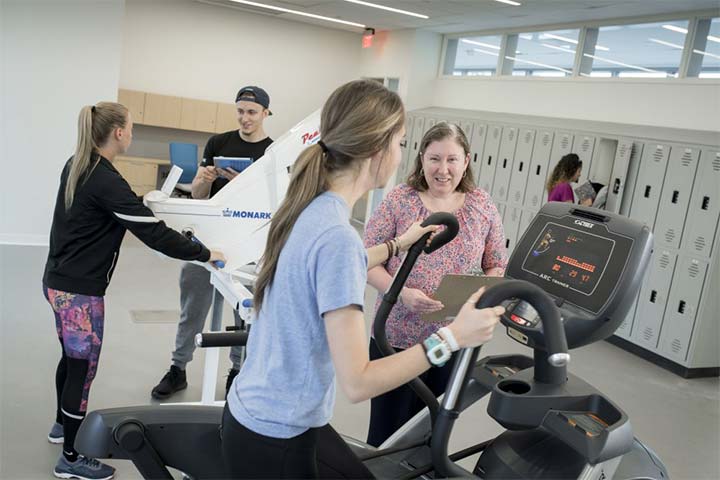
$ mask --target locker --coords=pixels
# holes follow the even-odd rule
[[[550,131],[542,131],[539,135],[533,151],[524,203],[525,206],[538,211],[544,202],[544,195],[547,173],[553,141],[554,133]]]
[[[523,210],[522,212],[518,230],[518,232],[516,244],[517,244],[527,230],[530,224],[537,213],[537,211],[533,210]]]
[[[508,201],[510,205],[523,206],[528,178],[530,170],[536,131],[531,129],[522,129],[519,133],[518,143],[513,164],[508,195]]]
[[[471,151],[470,168],[477,185],[479,185],[480,173],[480,169],[482,161],[486,136],[486,125],[481,123],[474,123],[473,128],[473,138],[471,144]]]
[[[632,333],[638,301],[639,296],[638,294],[633,302],[629,310],[621,324],[614,333],[617,336],[623,338],[627,340],[631,340]]]
[[[687,225],[683,236],[682,245],[683,250],[692,252],[696,256],[710,257],[713,253],[712,249],[715,239],[718,220],[720,213],[720,151],[707,149],[702,151],[700,158],[697,175],[693,189],[687,216]]]
[[[425,121],[425,129],[423,133],[423,134],[428,131],[431,127],[440,122],[438,121],[441,121],[435,118],[426,118]]]
[[[415,117],[411,116],[407,116],[405,125],[406,129],[405,142],[402,148],[402,160],[396,172],[395,179],[395,184],[397,185],[405,182],[412,161],[411,154],[412,138],[414,133],[413,128]]]
[[[504,221],[506,209],[506,205],[503,203],[496,203],[496,206],[499,212],[504,224]]]
[[[473,139],[473,122],[468,120],[461,120],[458,124],[465,134],[469,144],[472,145]]]
[[[522,212],[520,207],[507,204],[503,224],[506,240],[505,245],[508,251],[508,255],[511,255],[518,240],[518,237]]]
[[[646,224],[649,228],[653,229],[663,182],[667,166],[670,147],[664,144],[645,145],[641,160],[639,174],[636,183],[630,213],[630,217]]]
[[[630,154],[629,164],[627,174],[623,188],[621,188],[622,194],[619,213],[625,216],[629,216],[632,204],[632,200],[634,195],[640,168],[641,164],[641,160],[645,144],[637,141],[632,141],[632,150]]]
[[[568,132],[556,132],[552,148],[546,176],[546,180],[548,179],[552,171],[563,156],[571,152],[573,143],[574,135]],[[583,165],[583,171],[585,171],[585,165]],[[546,200],[547,196],[546,194],[543,200]]]
[[[677,259],[677,253],[667,250],[656,249],[653,254],[646,278],[639,295],[637,311],[632,336],[635,343],[651,350],[656,350],[663,322],[663,317],[669,296]]]
[[[420,148],[420,144],[423,136],[426,130],[424,127],[425,125],[425,118],[420,116],[416,116],[413,125],[413,131],[411,139],[411,144],[409,149],[410,153],[410,158],[415,159],[417,155]]]
[[[700,299],[708,266],[708,263],[688,256],[681,256],[678,261],[678,265],[673,280],[672,287],[665,314],[662,331],[660,337],[660,350],[666,356],[682,363],[686,360],[689,344],[691,338],[697,312],[700,305]],[[710,292],[715,296],[718,292]]]
[[[519,129],[516,127],[505,127],[503,130],[502,140],[499,152],[495,178],[492,188],[492,196],[495,201],[506,202],[508,197],[509,184],[511,175],[513,170],[513,165],[518,139],[518,133]]]
[[[614,160],[608,188],[605,210],[615,213],[619,213],[622,198],[624,194],[628,171],[633,150],[633,139],[621,138],[619,141]]]
[[[575,134],[572,152],[577,154],[582,162],[583,165],[581,175],[577,183],[581,185],[587,181],[590,173],[591,164],[596,142],[596,137],[582,134]]]
[[[679,248],[683,230],[688,211],[688,208],[699,157],[699,147],[672,146],[670,153],[666,175],[658,207],[659,214],[656,219],[654,230],[656,244],[668,248]]]
[[[488,127],[486,142],[480,168],[478,184],[486,192],[491,193],[495,175],[499,150],[502,138],[502,127],[497,125]]]

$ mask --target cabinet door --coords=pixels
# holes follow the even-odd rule
[[[498,156],[498,160],[495,177],[493,184],[492,197],[497,201],[506,202],[508,198],[509,183],[513,168],[514,159],[518,140],[518,133],[519,129],[516,127],[505,127],[503,131],[503,137]]]
[[[144,124],[144,120],[145,102],[146,96],[145,92],[120,89],[118,91],[118,102],[128,108],[132,119],[134,123]]]
[[[630,217],[646,224],[649,228],[653,229],[663,182],[667,166],[670,147],[664,144],[645,145],[640,164],[640,169],[636,183],[630,213]]]
[[[187,130],[207,132],[215,132],[215,124],[217,116],[218,104],[214,102],[203,101],[183,98],[181,104],[181,117],[180,128]]]
[[[484,149],[486,138],[486,125],[481,123],[475,123],[473,127],[473,139],[471,143],[471,151],[470,168],[476,184],[479,184],[480,172]]]
[[[623,194],[620,200],[620,206],[619,213],[624,216],[629,216],[635,192],[641,164],[641,160],[645,146],[645,144],[637,141],[633,141],[626,178],[624,183]]]
[[[502,138],[502,126],[488,126],[487,137],[479,173],[479,179],[478,183],[481,188],[491,194],[496,170],[499,150]]]
[[[710,149],[702,150],[698,171],[693,190],[687,217],[687,224],[682,242],[683,251],[692,251],[694,255],[710,257],[714,246],[720,212],[720,151]]]
[[[614,160],[608,190],[605,210],[615,213],[619,213],[621,201],[624,195],[626,179],[633,148],[633,139],[621,138],[619,141]]]
[[[583,164],[580,179],[579,177],[578,184],[581,185],[588,181],[589,175],[591,171],[591,164],[596,141],[596,137],[582,134],[576,134],[574,138],[574,142],[572,151],[578,155]]]
[[[413,125],[413,129],[411,139],[411,144],[409,147],[409,152],[410,158],[416,158],[417,155],[421,146],[421,142],[424,134],[426,130],[425,127],[425,118],[421,116],[416,116]]]
[[[228,104],[220,103],[217,107],[217,111],[215,125],[215,133],[222,133],[239,129],[239,125],[237,117],[237,109],[235,104]]]
[[[538,212],[533,210],[523,210],[521,214],[520,222],[519,224],[516,244],[520,242],[520,241],[524,235]]]
[[[663,318],[669,295],[677,258],[677,253],[667,250],[654,250],[647,275],[640,292],[638,300],[637,314],[632,334],[634,342],[653,351],[656,350],[660,333],[663,326]]]
[[[529,129],[522,129],[520,133],[511,176],[508,198],[510,204],[517,206],[523,206],[529,173],[530,172],[533,148],[535,140],[535,130]]]
[[[630,308],[623,321],[614,333],[617,336],[632,341],[632,334],[638,300],[638,297],[636,297],[632,304]]]
[[[122,160],[115,160],[113,163],[114,166],[130,185],[133,191],[138,195],[144,195],[149,192],[156,189],[158,168],[157,164]]]
[[[522,212],[520,207],[511,205],[507,205],[504,218],[503,226],[507,243],[505,245],[508,252],[508,256],[512,255],[512,253],[516,245],[519,238],[519,230]]]
[[[180,124],[182,103],[182,99],[178,97],[146,93],[144,120],[144,124],[148,125],[171,128],[180,128]]]
[[[538,139],[535,143],[532,156],[526,193],[524,203],[525,206],[535,210],[539,210],[543,203],[548,166],[553,142],[554,133],[550,131],[542,131],[539,135]]]
[[[473,138],[473,122],[469,120],[462,120],[458,123],[465,134],[469,144],[472,144]]]

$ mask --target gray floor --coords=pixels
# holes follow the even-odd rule
[[[47,444],[46,434],[53,420],[55,407],[54,372],[59,353],[51,312],[41,293],[41,277],[47,249],[39,247],[0,246],[0,470],[0,479],[25,479],[48,478],[61,448]],[[656,451],[668,467],[673,479],[720,479],[719,405],[720,399],[718,379],[685,380],[604,342],[573,351],[571,371],[582,376],[620,404],[630,416],[635,433]],[[91,393],[89,409],[150,403],[149,391],[168,367],[176,325],[167,323],[139,324],[131,321],[129,310],[177,310],[178,293],[177,281],[180,263],[163,258],[131,240],[126,243],[114,278],[106,298],[106,332],[99,372]],[[451,441],[452,451],[499,434],[502,429],[485,415],[486,401],[474,406],[462,417]],[[341,432],[361,439],[366,435],[369,404],[350,405],[339,392],[333,424]],[[189,367],[189,388],[176,397],[181,401],[199,401],[203,357],[201,352]],[[495,339],[483,349],[488,354],[526,351],[498,330]],[[118,478],[138,478],[137,473],[125,462],[117,461]],[[218,397],[222,390],[225,379],[221,376],[218,381]],[[222,369],[229,365],[224,351]],[[232,318],[226,313],[226,324]]]

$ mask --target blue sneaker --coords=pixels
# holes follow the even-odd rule
[[[114,468],[98,461],[94,459],[90,459],[80,455],[75,462],[68,461],[62,453],[53,471],[55,477],[63,479],[100,480],[108,480],[113,478],[115,472]]]
[[[54,423],[47,437],[49,442],[53,444],[62,444],[64,441],[64,430],[63,425],[58,423]]]

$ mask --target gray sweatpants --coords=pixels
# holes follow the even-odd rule
[[[204,267],[190,263],[185,263],[181,270],[179,282],[180,286],[180,296],[181,310],[175,345],[175,349],[172,354],[172,364],[184,370],[186,366],[192,359],[195,348],[194,340],[197,333],[202,332],[212,304],[214,288],[210,282],[210,272]],[[242,364],[242,358],[243,347],[231,347],[230,354],[230,359],[234,368],[239,369]],[[242,326],[242,320],[237,311],[233,311],[236,326]]]

